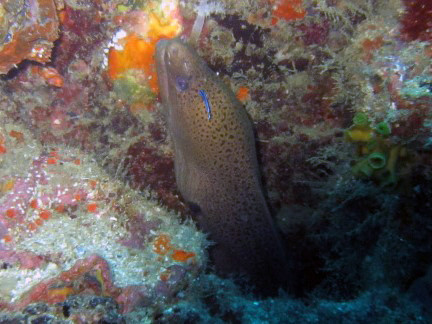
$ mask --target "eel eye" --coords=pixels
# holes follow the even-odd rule
[[[183,76],[179,76],[177,77],[176,78],[176,87],[178,90],[182,92],[187,90],[189,86],[189,78]]]

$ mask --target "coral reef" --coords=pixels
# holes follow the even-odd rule
[[[335,322],[358,323],[366,319],[372,322],[430,323],[430,290],[430,269],[432,262],[431,220],[432,178],[432,94],[430,0],[282,0],[224,1],[128,0],[2,0],[0,8],[0,322],[119,323],[182,322]],[[237,282],[216,278],[210,266],[205,274],[207,242],[189,218],[197,216],[184,203],[176,189],[171,148],[160,109],[153,56],[157,39],[176,36],[190,39],[194,48],[240,99],[253,121],[265,195],[284,237],[296,284],[292,295],[261,299],[240,289]]]
[[[130,312],[143,303],[154,305],[173,299],[199,272],[206,263],[204,234],[198,233],[192,223],[177,224],[174,216],[150,200],[146,199],[119,183],[112,182],[94,163],[92,159],[73,149],[61,147],[53,148],[48,152],[27,130],[9,120],[2,113],[0,131],[5,149],[1,156],[0,182],[3,188],[0,198],[0,259],[3,265],[0,275],[0,306],[10,311],[20,311],[34,303],[58,304],[64,302],[71,296],[86,294],[110,297],[117,303],[119,312]],[[33,152],[27,149],[33,146]]]

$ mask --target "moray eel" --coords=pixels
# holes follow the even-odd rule
[[[176,180],[179,191],[185,200],[198,208],[198,225],[208,233],[215,245],[210,252],[217,271],[222,274],[244,273],[259,289],[270,290],[284,285],[287,275],[286,259],[282,245],[264,198],[261,186],[252,124],[245,110],[232,93],[217,77],[191,47],[177,39],[158,41],[156,53],[157,72],[161,99],[168,129],[174,148],[174,160]]]

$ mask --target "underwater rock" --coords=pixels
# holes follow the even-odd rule
[[[5,74],[17,64],[26,59],[42,63],[49,62],[51,55],[51,51],[54,45],[54,41],[59,37],[58,29],[59,23],[55,4],[53,0],[31,0],[27,1],[19,0],[8,0],[0,3],[0,74]]]
[[[50,148],[42,145],[25,130],[0,113],[0,136],[6,151],[0,155],[0,262],[0,310],[19,311],[36,302],[52,305],[66,301],[70,296],[87,294],[109,296],[117,303],[120,312],[130,312],[137,307],[172,302],[174,297],[196,278],[206,263],[204,234],[198,232],[192,223],[183,223],[155,202],[145,199],[119,182],[109,178],[96,164],[79,150],[63,147]]]

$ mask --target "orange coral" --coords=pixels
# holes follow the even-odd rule
[[[98,204],[96,203],[89,203],[87,206],[87,211],[91,213],[96,213],[96,212],[98,208]]]
[[[6,216],[9,218],[14,218],[17,214],[16,210],[12,208],[8,209],[6,211]]]
[[[147,34],[139,35],[132,33],[128,34],[125,38],[121,39],[121,45],[123,45],[123,49],[119,50],[111,47],[108,57],[108,75],[113,80],[117,79],[126,71],[132,69],[140,70],[144,72],[148,79],[150,89],[156,94],[158,91],[157,78],[156,74],[154,56],[157,41],[163,38],[171,38],[177,36],[181,30],[181,26],[177,19],[165,19],[151,12],[148,16],[147,27],[139,26],[141,30],[145,30]]]
[[[52,165],[57,164],[57,159],[54,157],[49,158],[47,160],[47,164]]]
[[[3,238],[4,242],[8,243],[12,242],[12,236],[8,234],[4,235]]]
[[[42,210],[41,212],[40,210],[39,217],[44,220],[48,220],[51,216],[51,212],[47,210]]]
[[[237,99],[238,99],[243,102],[249,99],[250,98],[249,89],[250,88],[244,87],[239,87],[236,94]]]
[[[275,6],[272,12],[272,24],[274,25],[281,19],[288,20],[286,21],[302,19],[305,17],[306,13],[305,9],[304,9],[302,4],[303,0],[273,0],[269,1]]]
[[[186,262],[191,258],[195,257],[196,253],[185,251],[186,250],[177,249],[172,245],[170,237],[166,234],[161,234],[157,236],[153,243],[153,251],[158,254],[163,255],[167,255],[170,251],[170,257],[175,261],[182,262]]]
[[[116,50],[113,48],[110,49],[108,59],[109,63],[108,68],[108,75],[112,80],[116,79],[124,72],[130,69],[136,69],[143,70],[148,77],[149,81],[149,85],[153,92],[157,92],[157,80],[153,57],[155,50],[155,45],[156,44],[140,38],[134,34],[130,34],[124,39],[125,43],[123,50]]]
[[[174,250],[172,255],[172,259],[179,262],[185,262],[189,259],[195,256],[195,253],[182,250]]]
[[[171,249],[171,240],[168,235],[164,234],[160,234],[155,240],[153,243],[153,251],[157,253],[157,254],[164,255],[168,253]]]

